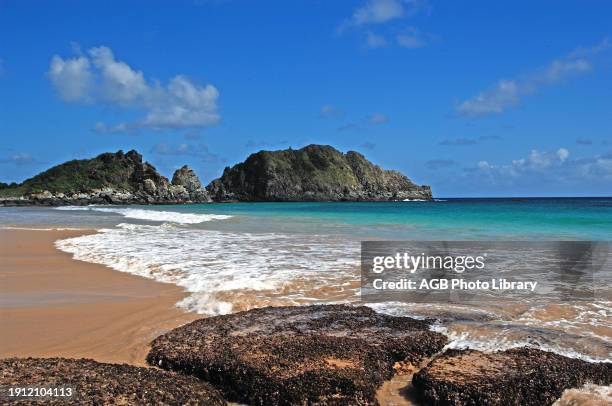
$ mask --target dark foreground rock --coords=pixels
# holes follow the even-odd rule
[[[51,168],[19,184],[0,184],[0,206],[19,206],[38,205],[49,206],[103,204],[163,204],[209,202],[210,198],[193,170],[185,166],[175,172],[171,182],[159,173],[153,165],[144,161],[138,152],[132,150],[128,152],[105,153],[93,158],[69,161]]]
[[[191,374],[210,382],[223,391],[227,399],[257,405],[376,405],[375,390],[394,374],[394,363],[406,361],[414,363],[441,350],[446,342],[445,336],[428,330],[431,321],[381,315],[366,307],[354,307],[342,305],[267,308],[198,320],[173,330],[154,340],[147,362],[165,369]]]
[[[206,188],[214,201],[386,201],[409,200],[432,200],[431,187],[417,185],[398,171],[385,170],[369,161],[361,154],[352,150],[344,154],[329,145],[309,145],[298,150],[260,151],[249,156],[245,161],[225,170],[222,176],[209,184]]]
[[[89,359],[41,358],[8,358],[0,361],[0,386],[2,390],[1,404],[7,401],[7,386],[52,387],[72,387],[75,394],[72,398],[48,398],[34,403],[32,399],[10,400],[9,405],[29,405],[33,404],[56,405],[74,404],[79,405],[105,405],[109,404],[128,405],[198,405],[213,406],[226,404],[219,392],[207,384],[194,378],[170,373],[156,369],[114,364],[99,363]]]
[[[439,405],[527,405],[541,406],[553,404],[562,394],[565,389],[582,387],[586,382],[607,385],[612,384],[612,363],[591,363],[532,348],[519,348],[490,354],[472,350],[450,350],[437,357],[425,368],[413,376],[413,384],[422,396],[426,404]]]

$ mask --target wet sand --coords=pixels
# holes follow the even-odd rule
[[[198,314],[182,312],[174,304],[186,296],[178,287],[115,271],[103,266],[73,260],[69,254],[57,250],[54,246],[55,240],[96,232],[91,230],[56,231],[7,230],[3,228],[0,232],[0,358],[15,356],[89,358],[105,362],[121,362],[144,366],[149,342],[161,333],[197,318]]]

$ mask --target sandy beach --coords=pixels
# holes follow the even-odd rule
[[[42,231],[2,229],[0,233],[0,324],[2,331],[0,338],[0,358],[15,356],[89,358],[105,362],[122,362],[138,365],[144,365],[149,342],[159,334],[199,317],[194,313],[186,313],[175,307],[175,303],[186,295],[178,287],[115,271],[100,265],[73,260],[69,254],[57,250],[54,246],[55,240],[96,232],[92,230]]]

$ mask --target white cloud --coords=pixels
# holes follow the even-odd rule
[[[126,110],[135,110],[144,112],[143,118],[133,123],[125,123],[109,126],[103,123],[96,123],[96,131],[108,133],[132,130],[142,127],[157,129],[199,128],[217,123],[220,119],[217,108],[218,90],[212,85],[199,86],[183,75],[178,75],[170,79],[166,86],[157,81],[147,80],[142,71],[135,70],[125,62],[116,60],[111,49],[107,47],[97,47],[89,50],[86,55],[65,59],[57,55],[53,56],[48,74],[51,81],[60,97],[67,102],[89,102],[113,105]]]
[[[456,109],[458,113],[466,115],[480,115],[492,113],[502,113],[508,107],[518,104],[520,99],[519,94],[519,89],[515,81],[502,80],[495,88],[478,94],[474,97],[459,104]]]
[[[88,101],[93,82],[92,72],[90,70],[90,61],[85,57],[77,57],[65,60],[55,54],[51,61],[48,73],[50,80],[61,98],[66,102]]]
[[[492,164],[485,160],[479,161],[475,168],[467,168],[467,173],[472,175],[481,176],[492,184],[503,185],[513,185],[531,183],[537,184],[560,183],[570,182],[579,183],[593,180],[599,182],[612,182],[612,153],[592,157],[577,159],[570,159],[570,151],[565,148],[560,148],[554,152],[533,150],[524,158],[516,159],[507,164]]]
[[[219,94],[218,90],[212,85],[207,85],[204,87],[199,87],[195,85],[187,78],[183,76],[175,76],[170,82],[166,90],[163,94],[164,101],[153,103],[144,121],[145,125],[156,128],[164,128],[201,127],[214,124],[219,121],[219,117],[216,104]]]
[[[388,45],[387,40],[382,36],[374,33],[370,31],[367,32],[366,41],[366,45],[370,48],[379,48],[384,47]]]
[[[340,25],[339,30],[341,32],[350,27],[361,27],[376,24],[382,24],[412,16],[424,9],[430,8],[426,0],[367,0],[362,6],[354,10],[353,14]]]
[[[474,116],[503,113],[507,108],[518,105],[521,98],[535,92],[542,87],[552,85],[563,81],[567,79],[587,72],[592,69],[591,62],[583,57],[579,57],[576,55],[591,56],[596,54],[607,48],[607,39],[601,44],[593,48],[572,51],[566,58],[555,60],[548,65],[530,74],[518,79],[508,80],[500,80],[496,86],[488,90],[479,93],[473,97],[457,104],[455,108],[458,114]]]
[[[129,65],[124,62],[115,60],[113,52],[108,47],[97,47],[89,50],[89,54],[94,67],[98,70],[102,85],[100,89],[102,98],[108,102],[128,106],[134,103],[140,103],[147,102],[152,96],[153,89],[148,86],[142,72],[133,70]]]
[[[404,2],[400,0],[368,0],[365,5],[355,10],[350,20],[351,24],[357,26],[366,24],[383,23],[395,19],[403,17],[405,13],[404,6]]]

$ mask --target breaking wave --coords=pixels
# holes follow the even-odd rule
[[[57,210],[89,211],[93,211],[119,214],[127,218],[149,221],[162,222],[169,222],[181,224],[194,224],[217,220],[223,220],[233,217],[228,215],[209,214],[184,213],[169,211],[152,210],[131,208],[88,206],[67,206],[63,207],[58,207]]]

